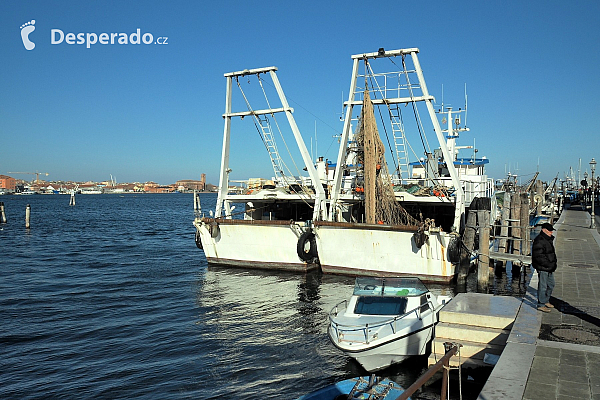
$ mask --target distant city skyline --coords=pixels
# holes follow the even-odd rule
[[[225,92],[224,73],[274,65],[307,146],[313,156],[336,160],[342,100],[348,93],[352,54],[417,46],[429,89],[439,103],[459,107],[465,104],[465,83],[467,87],[470,131],[460,137],[460,145],[473,145],[491,161],[486,168],[489,178],[503,179],[509,171],[529,180],[538,170],[542,180],[564,177],[572,168],[576,177],[588,171],[591,158],[599,159],[595,118],[600,104],[596,66],[600,64],[600,53],[595,50],[600,42],[600,2],[584,0],[572,3],[535,0],[527,2],[442,2],[392,3],[371,8],[354,1],[288,3],[268,1],[257,4],[149,0],[142,3],[109,0],[45,2],[28,0],[0,3],[0,60],[0,134],[1,144],[0,171],[44,171],[54,180],[108,180],[111,174],[124,182],[153,180],[164,185],[182,178],[198,180],[201,171],[207,174],[207,182],[218,183],[222,145]],[[273,176],[270,161],[256,132],[248,130],[234,133],[240,146],[231,148],[232,180]]]
[[[107,183],[111,182],[111,179],[94,180],[88,179],[81,180],[63,179],[51,179],[48,175],[43,178],[39,178],[39,182],[63,182],[86,183],[90,182],[95,183]],[[117,181],[114,177],[115,184],[143,183],[152,182],[163,185],[167,185],[174,184],[180,181],[191,180],[200,182],[202,179],[190,179],[186,178],[182,179],[177,179],[176,181],[167,183],[165,182],[158,182],[152,179],[144,181],[137,180],[131,181]],[[30,183],[37,183],[35,176],[33,179],[21,178],[9,173],[0,174],[1,175],[5,175],[13,177],[16,181],[22,181]],[[210,182],[207,182],[208,185]]]

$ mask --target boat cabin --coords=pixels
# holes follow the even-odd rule
[[[432,295],[422,282],[417,278],[382,278],[358,277],[356,280],[352,298],[346,312],[356,315],[401,315],[405,313],[420,308],[421,313],[429,308],[429,302]]]

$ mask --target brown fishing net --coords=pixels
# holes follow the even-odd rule
[[[357,162],[363,166],[365,202],[365,222],[373,224],[380,223],[388,225],[420,225],[419,221],[409,214],[396,199],[385,159],[385,149],[379,135],[374,114],[373,104],[368,90],[365,90],[363,104],[356,137],[358,147]]]

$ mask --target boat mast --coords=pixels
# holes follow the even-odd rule
[[[418,49],[415,49],[411,54],[413,62],[419,81],[424,100],[434,127],[439,144],[448,170],[450,174],[455,191],[456,196],[455,213],[453,228],[454,232],[459,232],[461,227],[464,216],[464,192],[458,176],[457,170],[454,165],[454,158],[450,153],[446,145],[438,119],[435,115],[435,111],[432,102],[432,96],[429,95],[422,70],[417,55]]]
[[[381,49],[377,52],[353,55],[353,69],[348,100],[345,104],[346,111],[343,130],[340,143],[328,217],[329,220],[334,220],[337,203],[340,197],[343,172],[346,167],[347,146],[350,133],[353,106],[362,105],[362,101],[356,99],[356,92],[359,62],[362,60],[410,55],[418,78],[422,96],[417,96],[403,97],[379,99],[373,99],[373,104],[400,104],[415,103],[421,101],[425,102],[434,127],[441,151],[451,177],[456,196],[456,206],[453,230],[459,231],[464,217],[464,192],[460,183],[458,173],[454,165],[454,157],[449,150],[433,106],[434,97],[429,94],[417,55],[419,48],[411,48],[388,51]]]
[[[293,110],[289,105],[276,75],[277,67],[266,67],[263,68],[233,72],[224,74],[227,79],[226,96],[226,108],[223,117],[225,121],[218,196],[215,213],[217,218],[222,216],[223,208],[226,216],[231,215],[231,209],[227,198],[229,183],[229,174],[231,170],[229,167],[230,145],[231,118],[249,116],[256,117],[260,115],[273,115],[280,112],[285,112],[287,118],[306,167],[315,190],[315,205],[313,213],[313,219],[319,219],[323,217],[322,212],[326,212],[325,203],[325,192],[318,177],[316,170],[292,114]],[[254,110],[239,112],[232,112],[232,83],[233,79],[240,76],[257,75],[262,73],[269,73],[278,94],[282,107],[278,108],[270,108],[263,110]]]
[[[227,80],[226,87],[226,102],[225,113],[223,116],[225,121],[224,128],[222,152],[218,196],[215,213],[216,218],[221,217],[223,202],[227,194],[229,183],[229,173],[232,171],[229,168],[230,134],[231,128],[231,114],[232,102],[231,98],[232,92],[232,80],[235,75],[229,74],[224,74]],[[226,215],[230,215],[231,211],[228,204],[226,204]]]
[[[273,82],[280,99],[284,111],[290,125],[303,160],[310,178],[313,183],[314,190],[316,195],[313,213],[313,220],[319,220],[324,219],[326,211],[325,202],[325,192],[317,173],[316,169],[304,142],[293,116],[293,109],[289,105],[279,81],[275,73],[276,68],[269,71]]]
[[[358,72],[360,58],[353,56],[353,67],[348,102],[345,104],[346,108],[346,112],[344,120],[344,126],[340,140],[340,144],[334,177],[334,181],[332,189],[329,212],[326,218],[330,221],[335,220],[335,213],[340,193],[344,167],[346,163],[346,151],[351,128],[351,123],[353,104],[355,98],[356,84],[356,80]]]

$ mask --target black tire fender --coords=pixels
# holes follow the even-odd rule
[[[313,261],[318,255],[315,234],[310,230],[306,230],[299,238],[297,244],[297,253],[299,258],[304,261],[309,262]]]
[[[415,244],[419,249],[424,245],[428,238],[427,234],[423,233],[425,232],[418,231],[413,234],[413,236]]]
[[[460,237],[457,236],[450,241],[448,245],[447,251],[448,257],[447,255],[448,260],[452,263],[458,263],[460,260],[460,253],[462,241]]]

